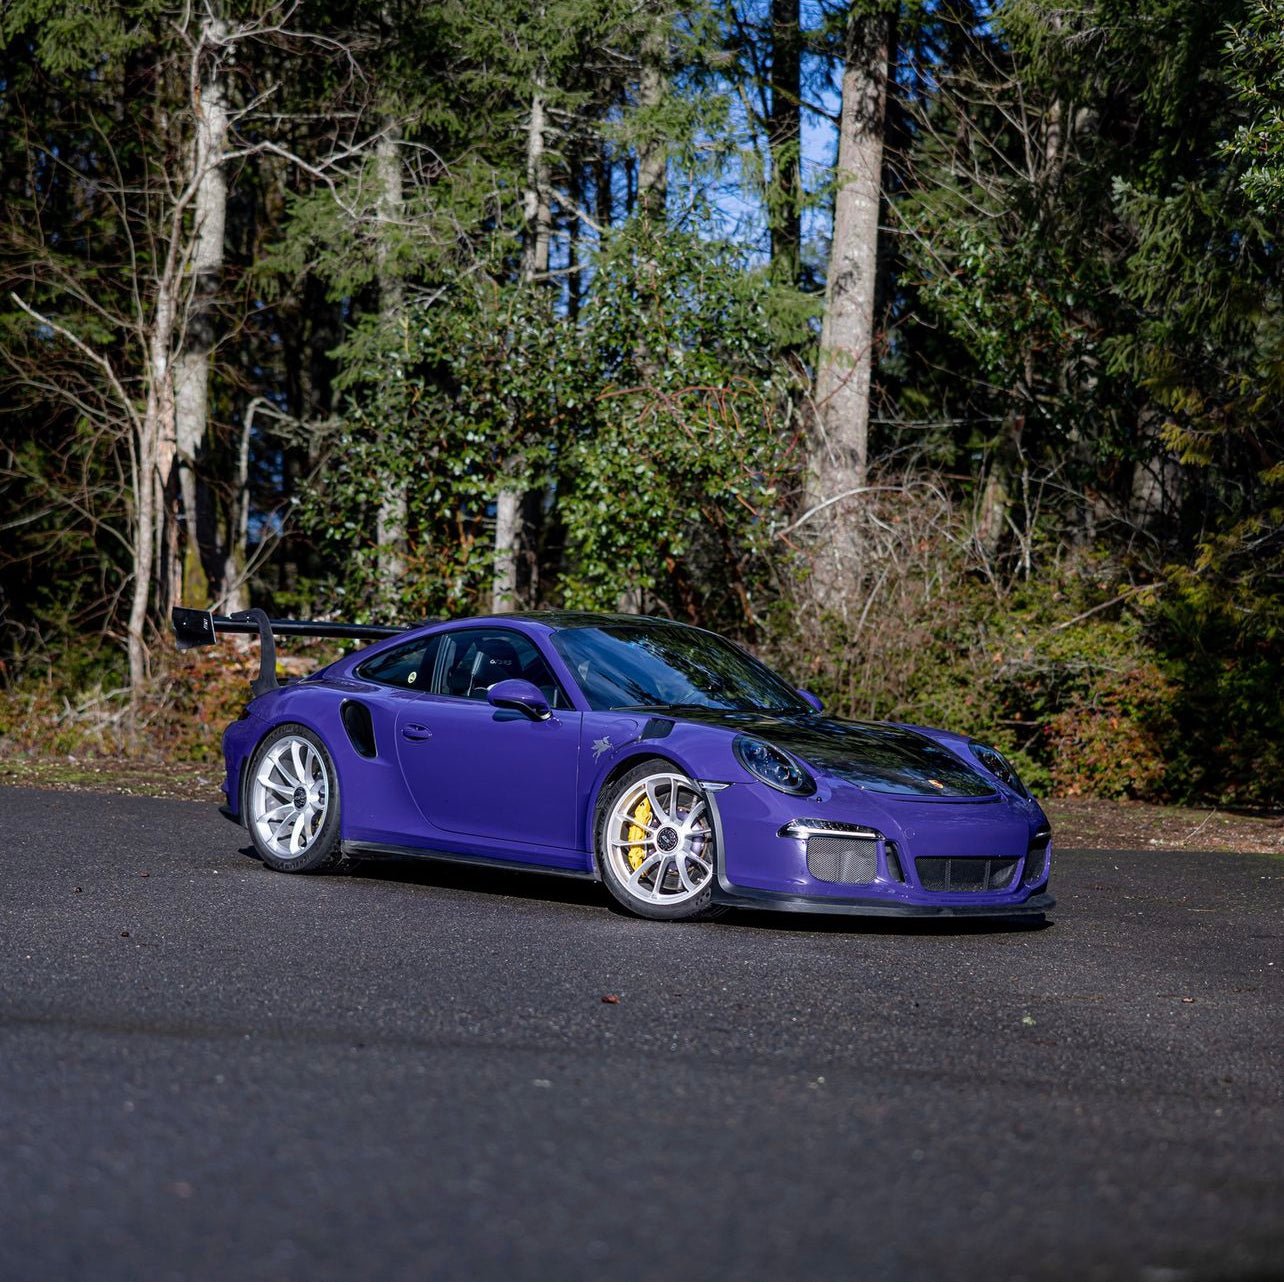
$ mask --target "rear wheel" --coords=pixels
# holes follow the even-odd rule
[[[641,763],[615,783],[601,809],[597,837],[598,862],[605,884],[617,901],[633,913],[650,919],[679,920],[709,913],[715,886],[716,841],[707,799],[698,784],[665,760],[654,759]]]
[[[261,743],[247,776],[247,825],[258,855],[272,869],[294,873],[317,872],[338,869],[343,863],[339,831],[339,788],[333,762],[321,738],[300,724],[284,724]]]

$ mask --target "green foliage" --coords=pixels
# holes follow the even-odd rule
[[[823,113],[806,108],[803,264],[764,261],[764,232],[800,199],[776,186],[769,129],[773,9],[763,0],[681,7],[621,0],[448,0],[435,4],[248,0],[222,7],[229,21],[287,15],[288,37],[267,21],[225,66],[238,131],[199,507],[219,527],[203,568],[217,584],[240,485],[236,447],[247,419],[253,597],[281,611],[414,620],[490,606],[497,496],[522,496],[522,605],[639,606],[723,628],[755,643],[838,712],[967,728],[1008,752],[1040,791],[1278,804],[1284,734],[1277,676],[1284,670],[1284,8],[1280,0],[1087,0],[1069,9],[1034,0],[901,6],[887,154],[873,437],[880,488],[845,517],[861,557],[846,604],[813,604],[799,541],[803,436],[832,172],[809,142]],[[4,632],[0,736],[30,749],[123,748],[120,641],[130,564],[131,462],[118,393],[73,343],[12,304],[11,289],[108,360],[140,407],[171,200],[191,166],[190,46],[171,0],[10,0],[0,8],[0,617]],[[157,649],[153,713],[176,754],[199,754],[235,700],[226,656],[169,675]],[[888,7],[804,6],[803,99],[828,110],[848,17]],[[638,210],[639,157],[659,146],[667,159],[667,209]],[[552,251],[548,276],[532,280],[530,190],[538,177]],[[379,509],[389,496],[405,497],[404,547],[378,547]],[[527,171],[534,100],[545,110],[541,174]],[[999,537],[981,549],[979,509],[1001,494]],[[1139,500],[1148,467],[1162,465],[1162,504]],[[399,197],[391,188],[377,138],[393,139]],[[664,82],[642,93],[643,56]]]
[[[583,317],[581,340],[589,383],[579,424],[567,440],[558,495],[568,535],[569,568],[562,585],[569,606],[614,607],[625,592],[641,590],[658,597],[673,614],[751,624],[753,565],[770,536],[769,511],[776,501],[786,456],[776,421],[784,392],[779,372],[771,365],[765,282],[745,274],[730,255],[692,237],[659,236],[644,221],[615,237],[597,265],[594,295]]]
[[[869,577],[867,608],[855,622],[828,618],[816,624],[796,617],[773,620],[779,631],[777,662],[798,681],[814,690],[837,712],[964,730],[1006,753],[1036,793],[1121,798],[1159,798],[1182,794],[1186,762],[1174,770],[1188,731],[1178,665],[1157,646],[1156,599],[1118,582],[1119,566],[1109,555],[1081,553],[1046,569],[1044,577],[1005,588],[983,578],[960,539],[966,514],[932,509],[921,494],[909,490],[882,506],[876,516],[883,525],[906,528],[902,542]],[[1209,776],[1206,797],[1216,797],[1222,781]]]
[[[1232,65],[1231,84],[1249,119],[1238,125],[1227,144],[1226,152],[1244,168],[1240,180],[1245,192],[1263,213],[1278,213],[1284,206],[1284,4],[1279,0],[1256,0],[1250,6],[1246,21],[1231,32],[1226,51]]]
[[[595,293],[577,320],[552,310],[545,289],[474,275],[425,307],[409,308],[400,325],[382,332],[372,358],[351,374],[353,403],[333,450],[345,463],[297,508],[300,524],[320,541],[348,607],[432,615],[480,605],[490,589],[492,507],[501,488],[543,495],[547,525],[565,541],[560,575],[545,588],[556,602],[614,608],[624,593],[644,591],[678,614],[745,625],[753,620],[752,594],[785,459],[775,417],[783,392],[766,352],[765,283],[742,272],[729,254],[694,237],[660,237],[643,221],[620,229],[592,265]],[[373,533],[381,486],[406,488],[412,554],[395,602],[380,600]]]
[[[360,378],[360,387],[330,449],[343,468],[327,467],[318,486],[295,506],[299,526],[319,541],[326,564],[336,569],[332,591],[336,607],[355,615],[390,613],[395,619],[456,613],[480,604],[491,573],[490,549],[484,537],[485,507],[495,499],[502,445],[528,424],[524,388],[504,384],[505,374],[528,364],[531,334],[518,317],[526,302],[518,291],[509,295],[507,325],[487,316],[470,286],[426,309],[409,308],[398,328],[373,333],[363,364],[349,369],[349,381]],[[389,587],[380,573],[375,521],[380,501],[389,490],[406,492],[411,554],[401,583]]]
[[[1264,493],[1256,510],[1202,542],[1192,563],[1171,566],[1169,588],[1159,602],[1158,637],[1177,683],[1176,712],[1185,735],[1175,749],[1168,779],[1180,797],[1218,797],[1245,803],[1280,804],[1284,774],[1284,703],[1279,689],[1284,657],[1284,468],[1277,464],[1257,478]]]
[[[151,34],[147,27],[163,13],[163,0],[136,0],[124,4],[103,0],[8,0],[0,13],[0,45],[29,34],[32,52],[41,65],[55,75],[87,73],[146,45]]]

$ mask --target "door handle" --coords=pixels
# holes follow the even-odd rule
[[[412,741],[426,741],[432,738],[431,729],[424,725],[416,723],[405,724],[402,730],[402,738]]]

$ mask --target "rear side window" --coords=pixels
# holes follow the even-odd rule
[[[423,690],[431,690],[433,670],[440,647],[442,635],[436,634],[388,650],[357,667],[356,674],[366,680],[399,687]]]

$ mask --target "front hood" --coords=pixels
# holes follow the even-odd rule
[[[758,737],[794,754],[818,773],[879,793],[941,798],[990,798],[998,791],[981,772],[939,743],[907,727],[884,723],[858,722],[804,715],[775,715],[686,707],[680,710],[654,711],[679,721],[717,727]]]

